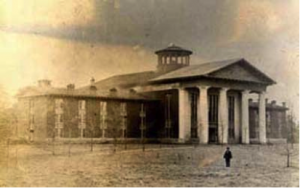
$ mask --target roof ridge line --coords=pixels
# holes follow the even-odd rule
[[[223,61],[230,61],[232,61],[227,63],[229,64],[224,64],[223,66],[213,69],[205,73],[204,75],[210,74],[220,70],[227,67],[227,66],[240,62],[241,60],[245,60],[244,58],[241,58],[237,59],[228,59]],[[209,62],[211,63],[215,63],[222,62],[222,61],[218,61],[214,62]]]
[[[146,71],[131,73],[119,74],[110,76],[103,79],[95,82],[96,83],[100,81],[103,81],[110,78],[124,76],[132,75],[144,73],[149,72],[149,73],[152,72],[156,72],[151,70],[150,71]]]

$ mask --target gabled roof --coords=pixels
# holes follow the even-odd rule
[[[170,80],[174,80],[187,78],[198,77],[205,77],[212,78],[225,79],[241,81],[247,81],[247,79],[243,80],[239,78],[235,78],[235,75],[230,75],[230,77],[225,77],[223,78],[214,74],[218,72],[227,68],[231,67],[232,65],[239,64],[255,74],[255,76],[259,77],[260,79],[259,83],[270,84],[268,85],[273,84],[276,82],[263,73],[248,62],[245,60],[241,58],[237,59],[233,59],[221,61],[212,62],[198,65],[191,65],[168,73],[157,77],[149,81],[152,82],[158,82]]]
[[[118,75],[96,82],[94,85],[97,89],[93,91],[91,90],[91,86],[87,86],[74,90],[65,88],[43,87],[26,87],[17,94],[17,97],[25,97],[49,95],[56,95],[80,97],[97,97],[121,99],[147,100],[148,98],[139,94],[134,92],[130,92],[130,89],[136,86],[152,83],[185,79],[190,78],[198,78],[200,77],[248,82],[252,82],[269,85],[276,82],[245,60],[240,58],[241,59],[233,59],[208,63],[197,65],[192,65],[178,69],[169,73],[163,74],[153,71],[149,71],[130,74]],[[111,88],[116,88],[117,92],[112,95]]]
[[[94,84],[98,89],[104,90],[108,90],[112,88],[130,88],[134,87],[138,85],[141,85],[145,83],[149,80],[157,76],[157,73],[153,71],[144,71],[146,72],[141,72],[137,73],[120,75],[113,76],[106,79],[102,80],[99,81]],[[90,86],[84,86],[86,87],[79,88],[79,90],[85,90]]]

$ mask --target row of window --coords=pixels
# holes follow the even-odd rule
[[[171,64],[173,62],[184,64],[190,63],[189,62],[189,56],[160,56],[159,59],[160,64]]]
[[[64,100],[62,99],[55,99],[55,128],[58,129],[63,129],[64,123],[64,114],[63,116],[64,110]],[[86,127],[86,101],[84,100],[79,100],[78,103],[78,128],[81,129],[85,129]],[[100,101],[100,128],[103,129],[107,129],[107,102],[105,101]],[[125,130],[127,126],[127,104],[124,102],[120,104],[120,116],[123,117],[121,123],[121,129]],[[35,119],[34,112],[33,114],[34,105],[34,101],[30,99],[29,104],[29,129],[32,130],[34,129]],[[145,118],[146,114],[144,109],[144,105],[142,104],[141,108],[140,115],[142,119]]]
[[[78,126],[81,130],[86,128],[86,101],[84,100],[79,100],[78,103]],[[63,115],[62,117],[63,111],[63,99],[56,99],[55,102],[55,126],[56,128],[61,127],[63,127]],[[100,128],[103,129],[107,129],[107,102],[105,101],[100,101]],[[122,129],[126,129],[127,121],[127,104],[124,102],[120,104],[120,114],[122,118],[121,125]],[[141,118],[146,116],[144,108],[142,103],[141,109],[142,107],[140,114]]]

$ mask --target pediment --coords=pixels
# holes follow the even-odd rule
[[[241,81],[254,82],[258,83],[271,84],[275,83],[272,79],[268,77],[262,72],[244,60],[241,60],[241,61],[225,67],[221,69],[215,71],[208,74],[209,77],[213,77],[216,78],[234,80]]]

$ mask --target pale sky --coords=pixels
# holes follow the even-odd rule
[[[210,61],[243,57],[275,80],[277,84],[268,88],[268,100],[286,101],[298,115],[299,101],[299,0],[150,0],[17,0],[0,0],[0,52],[1,56],[0,85],[8,93],[13,96],[20,87],[36,84],[37,79],[51,79],[54,86],[64,86],[70,83],[75,83],[77,87],[88,84],[92,76],[99,80],[117,74],[130,73],[155,69],[156,61],[155,50],[166,47],[170,42],[193,51],[192,64],[198,64]]]

